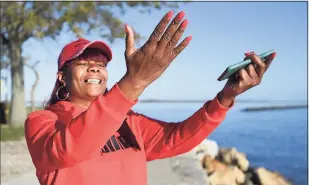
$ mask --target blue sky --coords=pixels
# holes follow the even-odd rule
[[[277,52],[277,56],[264,78],[261,85],[250,90],[239,96],[239,99],[268,100],[307,100],[307,86],[307,2],[194,2],[189,4],[181,4],[177,12],[184,10],[189,23],[183,37],[191,35],[193,37],[190,44],[175,60],[162,76],[145,90],[139,99],[197,99],[206,100],[214,97],[224,86],[225,81],[220,82],[216,80],[226,67],[242,60],[244,52],[253,51],[261,53],[274,48]],[[23,56],[31,55],[31,61],[41,60],[38,69],[40,73],[40,81],[36,93],[37,101],[47,100],[53,87],[56,77],[58,55],[65,44],[75,39],[72,33],[63,32],[55,41],[48,39],[38,41],[30,39],[23,46]],[[128,9],[126,15],[120,18],[125,22],[129,24],[143,36],[148,37],[160,19],[169,9],[155,10],[151,15],[145,14],[141,15],[134,9]],[[114,58],[108,67],[109,77],[108,86],[109,88],[125,74],[124,47],[124,40],[117,40],[112,46]],[[25,68],[26,101],[30,99],[30,90],[35,77],[29,69]],[[100,39],[97,33],[85,36],[88,40]],[[5,94],[1,90],[1,98]]]

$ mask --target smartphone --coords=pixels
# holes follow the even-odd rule
[[[251,59],[247,59],[240,62],[230,66],[226,68],[226,69],[220,76],[217,80],[220,81],[227,79],[233,75],[241,69],[244,68],[250,64],[251,64]],[[261,59],[264,62],[268,56],[269,56],[275,52],[273,49],[258,55]]]

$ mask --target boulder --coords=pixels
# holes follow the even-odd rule
[[[257,185],[253,183],[250,177],[250,175],[249,177],[246,173],[245,176],[245,180],[243,184],[240,185]]]
[[[255,169],[255,173],[256,173],[259,179],[259,184],[262,185],[291,185],[293,184],[286,179],[280,174],[277,172],[272,172],[262,167],[258,167],[260,168]]]
[[[193,150],[196,155],[196,159],[197,157],[200,161],[205,155],[212,156],[210,157],[215,158],[217,155],[219,151],[219,147],[217,143],[215,141],[206,139],[207,140],[205,140],[193,149]]]
[[[194,157],[200,161],[203,169],[206,173],[208,175],[208,179],[206,180],[206,184],[215,185],[293,185],[293,183],[288,180],[283,176],[279,173],[270,171],[262,167],[254,168],[249,166],[249,162],[245,153],[239,152],[235,147],[229,148],[219,148],[217,142],[210,140],[206,140],[192,150]]]
[[[217,159],[222,162],[229,165],[234,165],[238,167],[238,168],[244,172],[245,172],[248,170],[249,166],[249,162],[246,157],[246,154],[237,151],[236,148],[232,147],[234,148],[220,148],[218,154],[216,158]]]
[[[208,183],[212,185],[239,185],[245,183],[246,177],[244,173],[239,169],[235,166],[229,166],[223,163],[216,159],[214,159],[210,156],[209,155],[205,155],[201,162],[204,169],[208,175]]]
[[[255,171],[255,168],[251,167],[249,167],[247,171],[246,173],[245,171],[246,178],[245,183],[242,185],[260,185],[260,182],[258,177]]]

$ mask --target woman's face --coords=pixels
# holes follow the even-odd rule
[[[93,100],[97,97],[101,95],[105,92],[107,83],[108,75],[106,68],[106,61],[98,60],[95,61],[95,59],[100,57],[91,57],[87,59],[82,58],[75,61],[65,70],[62,72],[58,72],[58,80],[65,84],[69,92],[69,96],[68,100],[73,102],[87,106],[88,102]]]

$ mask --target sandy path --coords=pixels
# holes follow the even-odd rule
[[[194,158],[192,152],[172,158],[153,161],[148,163],[148,185],[207,185],[205,180],[206,176],[202,171],[198,160]],[[39,185],[37,180],[32,162],[27,150],[24,139],[20,141],[8,142],[1,142],[1,185]]]

